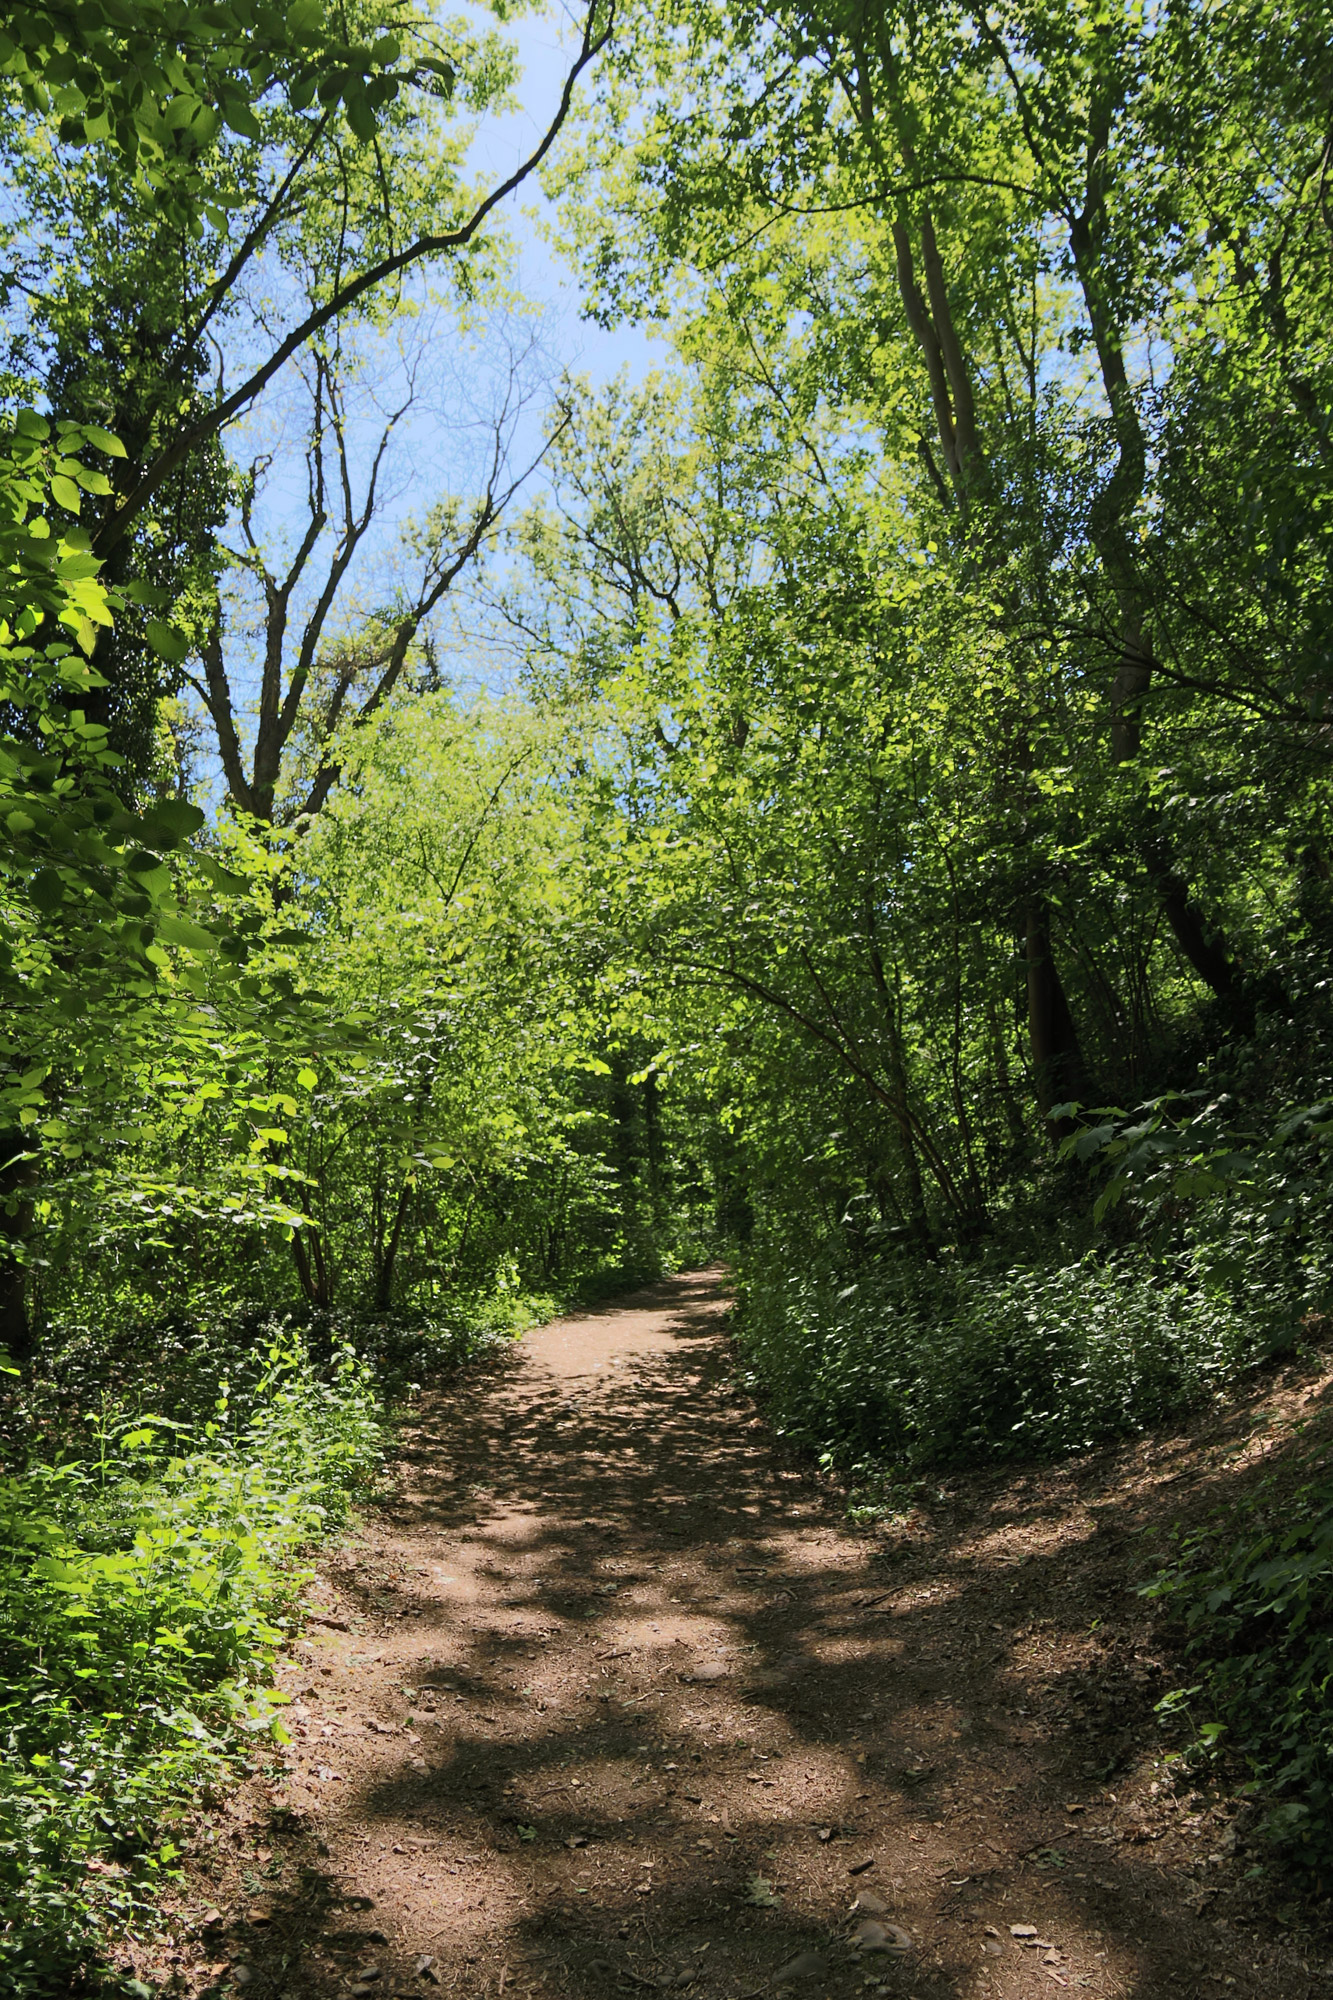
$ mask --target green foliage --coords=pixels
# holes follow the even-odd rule
[[[402,46],[391,36],[379,36],[372,47],[347,42],[347,15],[310,0],[285,8],[258,0],[219,0],[186,6],[167,0],[139,0],[133,11],[110,0],[85,0],[77,10],[37,2],[10,20],[0,40],[0,71],[31,108],[58,116],[63,139],[90,147],[109,141],[140,172],[158,200],[188,215],[190,197],[198,198],[198,161],[227,129],[248,141],[261,138],[253,104],[278,88],[293,106],[343,104],[352,128],[364,139],[374,137],[376,110],[417,77],[410,65],[398,74]]]
[[[471,706],[434,694],[395,704],[350,753],[346,784],[302,844],[308,967],[348,1012],[375,1022],[374,1040],[355,1070],[333,1065],[300,1088],[287,1157],[302,1176],[311,1221],[302,1282],[310,1299],[379,1316],[412,1313],[434,1323],[458,1302],[572,1290],[610,1274],[656,1276],[693,1232],[658,1084],[598,989],[605,949],[588,923],[568,769],[584,755],[590,723],[585,716],[543,717],[515,702]]]
[[[364,1377],[310,1374],[350,1327],[388,1379],[452,1364],[547,1301],[740,1244],[743,1351],[786,1427],[840,1465],[901,1469],[1085,1449],[1196,1404],[1282,1348],[1327,1296],[1333,823],[1328,816],[1332,311],[1326,238],[1328,23],[1281,0],[1161,13],[1035,0],[994,7],[627,0],[586,121],[548,161],[591,311],[660,321],[670,364],[636,389],[566,384],[546,461],[551,483],[487,573],[488,636],[514,645],[528,693],[471,707],[441,690],[439,609],[509,502],[502,419],[476,505],[438,497],[401,535],[425,582],[352,587],[389,440],[359,444],[344,385],[427,297],[412,275],[447,259],[455,299],[494,300],[501,254],[458,112],[507,108],[515,53],[504,37],[385,4],[35,5],[0,31],[10,429],[0,452],[0,1320],[17,1354],[56,1352],[41,1418],[61,1447],[12,1475],[11,1512],[47,1524],[12,1565],[16,1745],[41,1844],[100,1838],[67,1767],[125,1828],[137,1783],[153,1812],[216,1753],[228,1689],[248,1689],[272,1636],[282,1558],[372,1452]],[[1256,1781],[1316,1804],[1323,1764],[1282,1765],[1254,1714],[1320,1742],[1313,1652],[1324,1516],[1312,1497],[1289,1546],[1242,1539],[1203,1591],[1198,1640],[1234,1605],[1237,1678],[1214,1697],[1254,1749]],[[230,810],[152,796],[162,699],[190,685],[215,722]],[[284,425],[266,404],[246,467],[234,425],[301,360],[312,405],[304,470],[265,455]],[[123,1432],[99,1413],[153,1354],[178,1400]],[[233,1356],[231,1416],[194,1431],[201,1349],[216,1332]],[[308,517],[271,559],[254,510],[269,491],[308,490]],[[228,569],[252,580],[263,633],[229,611]],[[604,44],[609,10],[588,13],[569,90]],[[269,1353],[271,1319],[297,1312],[313,1346]],[[1202,1545],[1163,1589],[1188,1604]],[[145,1675],[130,1729],[115,1676]]]
[[[1171,1695],[1160,1706],[1167,1715],[1184,1714],[1192,1723],[1192,1742],[1186,1754],[1200,1762],[1221,1755],[1238,1760],[1262,1806],[1257,1837],[1279,1852],[1282,1869],[1296,1868],[1324,1887],[1333,1863],[1333,1723],[1328,1696],[1333,1674],[1333,1488],[1325,1459],[1307,1460],[1303,1469],[1312,1476],[1293,1486],[1290,1476],[1271,1477],[1204,1526],[1180,1537],[1169,1565],[1142,1589],[1183,1629],[1185,1651],[1200,1681]]]
[[[1082,1451],[1170,1418],[1205,1399],[1300,1338],[1300,1317],[1327,1287],[1328,1271],[1306,1274],[1307,1294],[1279,1267],[1252,1259],[1231,1282],[1220,1283],[1206,1256],[1182,1254],[1165,1265],[1137,1250],[1091,1253],[1075,1262],[1046,1264],[1031,1254],[1013,1265],[955,1260],[933,1267],[907,1258],[821,1279],[794,1265],[790,1252],[756,1244],[746,1256],[737,1338],[781,1425],[833,1464],[879,1477],[878,1470],[1050,1456]]]
[[[0,1937],[0,1981],[16,1995],[57,1992],[95,1963],[101,1933],[145,1916],[155,1888],[173,1871],[173,1821],[209,1779],[221,1779],[278,1721],[268,1680],[304,1583],[298,1552],[344,1520],[350,1499],[380,1463],[381,1419],[367,1367],[345,1348],[318,1370],[298,1336],[273,1328],[241,1423],[222,1383],[213,1413],[202,1423],[108,1403],[96,1416],[87,1452],[54,1451],[0,1478],[0,1519],[6,1556],[0,1575],[0,1741],[0,1871],[6,1914]]]
[[[1298,1236],[1307,1219],[1319,1226],[1326,1200],[1329,1177],[1326,1149],[1333,1136],[1333,1107],[1326,1103],[1284,1108],[1274,1123],[1270,1104],[1258,1129],[1238,1129],[1236,1120],[1243,1107],[1227,1093],[1217,1098],[1196,1090],[1146,1102],[1130,1114],[1107,1108],[1086,1114],[1100,1122],[1082,1125],[1061,1147],[1062,1155],[1099,1168],[1101,1183],[1093,1213],[1099,1222],[1123,1200],[1128,1200],[1142,1227],[1149,1227],[1180,1205],[1227,1201],[1234,1236],[1238,1207],[1251,1251],[1278,1233]]]

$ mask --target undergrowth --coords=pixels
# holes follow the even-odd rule
[[[790,1253],[752,1250],[744,1267],[737,1332],[743,1356],[777,1423],[849,1482],[851,1511],[863,1519],[903,1506],[928,1469],[1071,1455],[1180,1417],[1326,1325],[1327,1264],[1307,1243],[1301,1259],[1219,1259],[1214,1245],[1199,1241],[1164,1260],[1140,1245],[1107,1249],[1064,1264],[892,1263],[862,1267],[852,1279],[792,1270]],[[1256,1804],[1259,1842],[1325,1894],[1333,1875],[1333,1452],[1270,1478],[1178,1541],[1171,1561],[1144,1588],[1174,1623],[1191,1682],[1161,1704],[1188,1728],[1187,1759],[1223,1761]]]
[[[1255,1262],[1242,1277],[1218,1280],[1203,1255],[1185,1255],[1166,1270],[1135,1249],[1096,1254],[1056,1267],[907,1263],[864,1266],[852,1279],[793,1271],[785,1255],[751,1254],[744,1268],[737,1328],[742,1352],[778,1423],[832,1466],[871,1478],[905,1468],[1063,1455],[1141,1430],[1203,1400],[1299,1338],[1299,1319],[1323,1293],[1322,1278],[1308,1272],[1295,1289]]]
[[[1333,1458],[1327,1452],[1300,1468],[1307,1476],[1294,1484],[1289,1470],[1275,1474],[1197,1529],[1180,1533],[1172,1561],[1143,1588],[1181,1628],[1184,1655],[1199,1675],[1198,1681],[1169,1695],[1160,1708],[1181,1713],[1193,1726],[1185,1757],[1194,1762],[1221,1758],[1237,1765],[1244,1789],[1260,1803],[1257,1838],[1280,1852],[1285,1870],[1297,1868],[1321,1894],[1333,1880],[1333,1475]]]
[[[307,1575],[300,1553],[345,1520],[351,1497],[375,1475],[383,1442],[380,1406],[369,1363],[344,1346],[319,1364],[301,1334],[276,1326],[262,1345],[239,1406],[223,1381],[210,1414],[198,1421],[107,1401],[63,1444],[36,1431],[38,1450],[0,1475],[0,1993],[17,1996],[61,1994],[96,1978],[104,1938],[143,1916],[178,1855],[172,1824],[203,1787],[234,1768],[252,1742],[281,1727],[270,1673]]]

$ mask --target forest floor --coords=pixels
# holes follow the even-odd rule
[[[138,1976],[170,1993],[242,1992],[251,2000],[438,1994],[454,2000],[602,2000],[654,1990],[699,2000],[1024,1999],[1066,1987],[1094,1996],[1299,2000],[1333,1990],[1329,1946],[1271,1882],[1250,1879],[1234,1799],[1167,1783],[1153,1704],[1175,1683],[1134,1585],[1153,1569],[1146,1540],[1322,1415],[1333,1371],[1306,1363],[1184,1429],[1049,1467],[948,1479],[895,1519],[859,1528],[844,1520],[842,1500],[776,1440],[736,1381],[721,1273],[681,1278],[532,1333],[501,1359],[419,1399],[394,1468],[394,1491],[320,1567],[318,1620],[284,1674],[293,1742],[202,1822],[167,1941],[135,1951]]]

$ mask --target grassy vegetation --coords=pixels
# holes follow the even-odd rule
[[[781,1426],[834,1465],[851,1472],[1040,1457],[1080,1451],[1148,1427],[1195,1405],[1299,1339],[1301,1318],[1325,1287],[1322,1268],[1305,1271],[1300,1287],[1280,1283],[1259,1263],[1223,1283],[1201,1252],[1164,1260],[1134,1248],[1086,1254],[1075,1261],[1043,1267],[1034,1260],[869,1264],[848,1275],[812,1276],[771,1251],[752,1254],[743,1266],[741,1347]]]
[[[95,1971],[103,1937],[143,1917],[177,1857],[174,1821],[205,1785],[239,1768],[255,1741],[282,1726],[270,1679],[274,1656],[290,1632],[307,1570],[303,1554],[345,1521],[352,1500],[377,1474],[384,1435],[383,1410],[368,1363],[344,1346],[318,1364],[301,1334],[274,1325],[238,1401],[215,1379],[212,1409],[199,1420],[106,1402],[79,1435],[46,1436],[41,1450],[0,1477],[0,1731],[4,1740],[0,1768],[0,1990],[12,1994],[62,1993]]]
[[[1322,1894],[1333,1880],[1333,1718],[1328,1697],[1333,1678],[1333,1472],[1326,1442],[1231,1501],[1202,1526],[1180,1535],[1172,1559],[1143,1591],[1161,1604],[1197,1677],[1163,1705],[1188,1713],[1194,1727],[1185,1755],[1197,1764],[1222,1760],[1261,1806],[1257,1837],[1280,1857],[1282,1868]]]

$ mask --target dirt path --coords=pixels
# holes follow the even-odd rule
[[[848,1527],[734,1388],[717,1274],[683,1278],[529,1336],[509,1360],[425,1401],[400,1461],[398,1496],[320,1577],[324,1616],[286,1680],[295,1695],[290,1752],[218,1817],[192,1864],[190,1931],[169,1972],[176,1989],[310,2000],[316,1996],[448,1993],[460,2000],[601,2000],[651,1989],[719,2000],[791,1990],[797,1999],[1023,1997],[1069,1986],[1095,1996],[1294,1995],[1327,1990],[1299,1946],[1248,1935],[1216,1912],[1206,1853],[1226,1836],[1198,1795],[1154,1817],[1155,1785],[1105,1775],[1161,1690],[1126,1630],[1109,1650],[1092,1624],[1100,1588],[1110,1625],[1130,1607],[1117,1551],[1132,1517],[1098,1518],[1107,1465],[1076,1487],[1060,1472],[940,1494],[890,1538]]]

